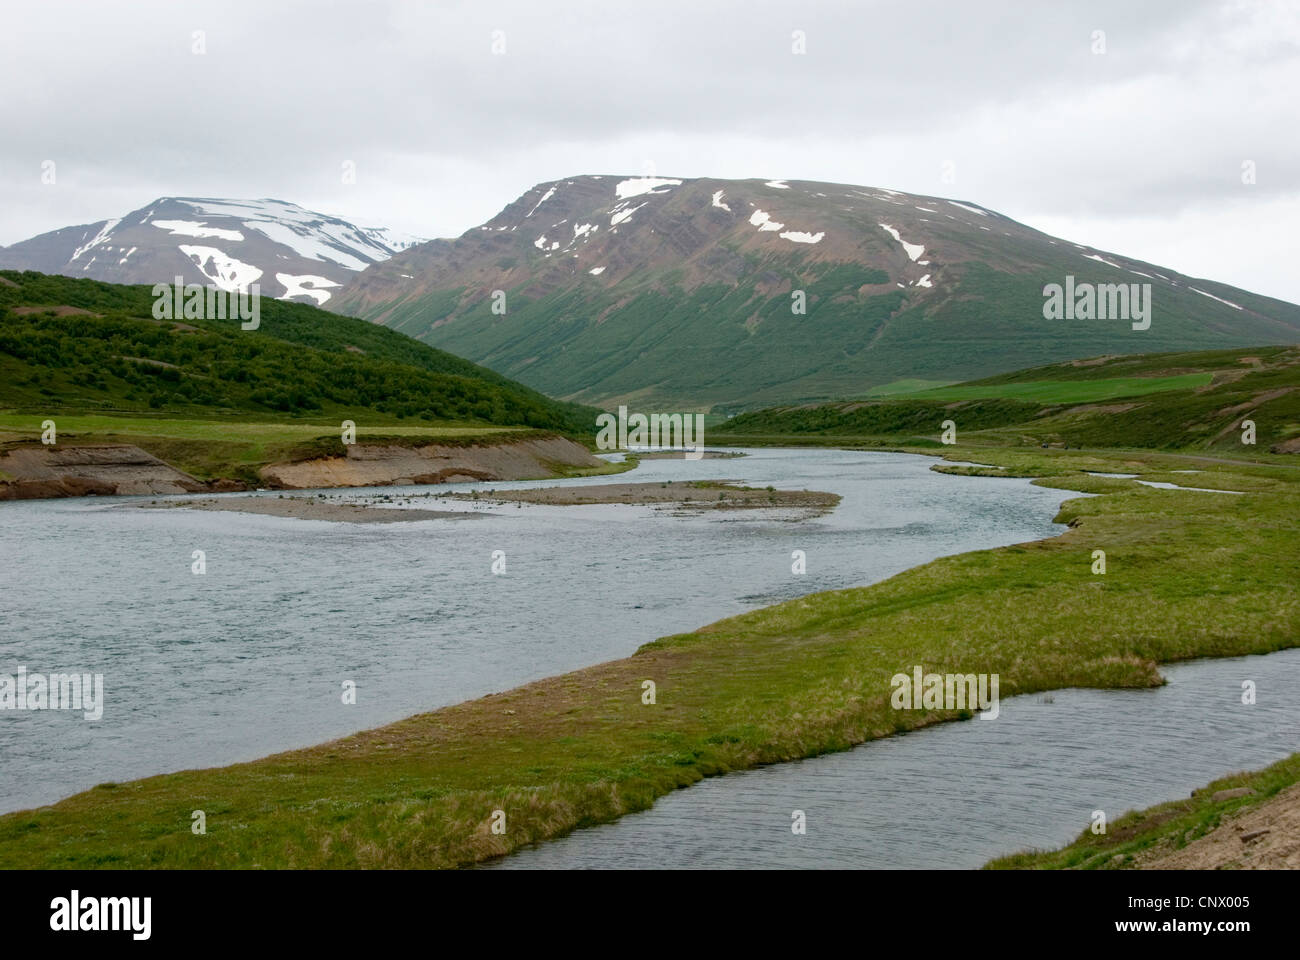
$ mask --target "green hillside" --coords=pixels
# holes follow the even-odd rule
[[[452,424],[510,426],[588,433],[595,411],[553,400],[496,373],[382,327],[301,304],[262,299],[259,329],[244,331],[237,320],[155,320],[150,286],[127,286],[27,272],[0,271],[0,407],[26,412],[143,413],[201,419],[272,420],[349,418],[374,423]]]
[[[857,186],[806,181],[660,180],[653,191],[639,178],[580,176],[538,185],[486,222],[457,238],[418,245],[354,275],[328,308],[368,319],[502,372],[552,396],[595,404],[695,410],[725,415],[776,405],[864,396],[902,381],[951,383],[1069,359],[1109,353],[1227,349],[1300,340],[1300,307],[1124,256],[1070,243],[970,203]],[[1104,318],[1047,319],[1044,290],[1069,279],[1099,296],[1104,288],[1115,297]]]
[[[860,401],[778,407],[739,415],[712,429],[729,440],[814,438],[890,442],[938,441],[942,421],[953,420],[963,443],[1021,444],[1168,449],[1214,449],[1227,452],[1290,453],[1300,452],[1300,347],[1276,346],[1237,350],[1110,356],[1039,367],[973,382]],[[1255,422],[1255,446],[1243,445],[1241,423],[1248,419]]]

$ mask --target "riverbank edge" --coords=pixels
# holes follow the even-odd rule
[[[965,712],[943,711],[871,717],[871,710],[853,709],[801,727],[791,736],[764,737],[762,724],[754,727],[752,736],[729,735],[724,728],[708,738],[697,738],[700,747],[683,755],[672,747],[690,746],[680,734],[663,733],[657,757],[645,756],[646,764],[633,764],[635,774],[601,778],[588,770],[561,782],[529,783],[525,775],[500,784],[501,774],[484,776],[478,788],[443,783],[422,795],[452,815],[449,829],[436,830],[443,843],[402,844],[402,850],[357,851],[340,856],[338,845],[318,863],[303,862],[306,849],[267,857],[267,851],[227,849],[220,855],[181,856],[174,836],[143,857],[127,843],[126,852],[109,856],[106,862],[89,862],[62,843],[35,843],[46,851],[36,862],[49,866],[420,866],[462,866],[501,855],[516,848],[649,807],[657,797],[711,775],[848,748],[871,739],[967,716]],[[640,694],[627,680],[653,674],[671,677],[671,667],[683,652],[717,660],[722,630],[815,605],[825,605],[845,595],[896,592],[899,582],[921,578],[941,567],[970,567],[972,558],[996,558],[1048,548],[1061,549],[1088,515],[1089,524],[1103,514],[1087,508],[1088,503],[1113,497],[1064,500],[1056,520],[1069,519],[1070,530],[1045,540],[942,558],[867,587],[815,594],[713,623],[693,633],[651,641],[630,657],[538,681],[507,691],[437,710],[322,745],[226,767],[164,775],[130,783],[108,785],[112,798],[97,787],[38,810],[17,812],[0,817],[0,863],[35,863],[21,851],[56,826],[72,846],[95,835],[100,845],[107,837],[85,818],[104,802],[117,811],[113,819],[121,823],[126,792],[156,808],[166,794],[174,807],[181,781],[247,773],[258,779],[259,766],[328,766],[338,761],[364,766],[364,758],[378,746],[390,750],[393,740],[415,740],[444,750],[451,739],[456,754],[476,743],[486,748],[497,741],[493,730],[473,729],[474,712],[486,708],[493,714],[515,715],[524,711],[502,707],[589,681],[607,694],[614,679],[621,679],[622,699]],[[1073,686],[1141,686],[1162,683],[1155,664],[1203,656],[1223,656],[1268,652],[1300,644],[1296,629],[1269,615],[1273,628],[1235,632],[1165,651],[1170,655],[1155,659],[1130,654],[1053,665],[1061,674],[1003,685],[1003,696]],[[1120,480],[1089,476],[1076,471],[1108,466],[1116,472],[1133,467],[1135,454],[1126,451],[1118,460],[1086,456],[1064,476],[1049,467],[1034,483],[1086,493],[1122,493],[1141,498],[1144,504],[1159,505],[1157,497],[1182,498],[1178,492],[1154,494]],[[499,803],[519,813],[522,804],[524,825],[498,835],[490,826]],[[1014,458],[1023,469],[1001,475],[1025,475],[1024,462],[1033,453],[979,449],[980,460]],[[1165,532],[1192,521],[1185,510],[1176,510],[1157,526]],[[307,836],[344,840],[349,831],[307,831]],[[756,636],[748,636],[750,649],[741,652],[760,658],[764,651]],[[949,459],[966,458],[971,452],[957,447],[946,452]],[[1247,477],[1243,482],[1261,492],[1266,478],[1254,481]],[[315,771],[316,775],[339,776],[345,771]],[[1244,470],[1235,466],[1217,472],[1239,474]],[[1268,492],[1291,493],[1282,486],[1274,485]],[[331,804],[327,797],[317,796],[309,802]],[[395,838],[389,832],[382,835],[390,848]],[[969,586],[964,593],[976,596],[981,592]],[[536,735],[522,740],[538,745]],[[1226,510],[1240,510],[1239,505],[1225,505]],[[523,719],[505,724],[517,728]],[[464,736],[456,739],[458,723]],[[1170,455],[1159,455],[1167,465]],[[1070,543],[1076,552],[1084,546]]]
[[[1300,783],[1300,753],[1296,753],[1260,770],[1230,773],[1193,792],[1189,798],[1164,802],[1141,810],[1131,810],[1107,824],[1104,835],[1085,828],[1073,842],[1054,850],[1029,850],[996,858],[984,865],[983,870],[1027,869],[1124,870],[1171,869],[1169,861],[1198,843],[1223,839],[1230,849],[1212,852],[1197,869],[1229,869],[1256,868],[1252,861],[1268,855],[1271,843],[1281,838],[1275,831],[1242,827],[1238,821],[1251,820],[1251,814],[1287,814],[1293,819],[1300,796],[1292,788]],[[1300,843],[1300,837],[1290,836],[1291,847]],[[1264,864],[1264,869],[1276,869],[1274,864]]]
[[[547,431],[515,430],[461,437],[396,436],[367,438],[345,445],[335,437],[299,444],[291,455],[202,480],[147,450],[148,439],[127,443],[82,438],[48,447],[33,441],[0,445],[0,501],[88,496],[125,496],[244,492],[257,489],[286,490],[358,488],[397,485],[436,485],[464,481],[492,482],[574,478],[623,472],[636,466],[635,457],[621,463],[602,460],[573,438]]]

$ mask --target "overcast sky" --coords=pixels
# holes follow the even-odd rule
[[[535,183],[582,173],[828,180],[971,200],[1058,236],[1300,303],[1300,3],[1175,1],[878,3],[825,0],[666,0],[652,4],[607,0],[404,2],[0,0],[0,243],[8,244],[51,229],[122,215],[159,196],[276,197],[369,226],[388,226],[426,237],[454,236],[487,219]],[[44,162],[54,161],[54,184],[41,183]],[[793,32],[802,31],[806,53],[795,54]],[[355,183],[344,183],[344,163],[355,164]],[[207,52],[194,53],[198,30]],[[1256,182],[1242,182],[1249,161]]]

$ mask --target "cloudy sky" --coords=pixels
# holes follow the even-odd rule
[[[1056,235],[1300,303],[1300,3],[1173,1],[872,3],[861,0],[666,0],[652,4],[607,0],[394,2],[4,0],[0,45],[0,245],[66,225],[121,215],[163,195],[281,198],[368,226],[384,225],[426,237],[454,236],[483,221],[535,183],[581,173],[825,180],[869,185],[973,201]],[[54,183],[41,182],[45,162],[54,161]]]

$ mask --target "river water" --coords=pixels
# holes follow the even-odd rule
[[[98,722],[69,711],[0,711],[0,812],[47,803],[102,782],[235,762],[324,741],[417,713],[631,653],[647,641],[805,593],[875,582],[937,556],[1052,536],[1064,529],[1051,523],[1060,501],[1076,494],[1031,486],[1026,479],[953,477],[932,472],[932,458],[889,453],[760,449],[741,459],[647,460],[634,472],[567,483],[729,478],[753,485],[836,492],[845,498],[831,514],[807,521],[739,511],[677,517],[632,504],[558,507],[414,501],[479,514],[475,519],[361,525],[227,512],[136,509],[121,497],[0,503],[0,673],[103,673],[105,706]],[[429,487],[348,490],[346,497],[425,494]],[[807,552],[807,574],[791,573],[794,550]],[[206,574],[190,572],[195,549],[206,554]],[[505,573],[491,573],[493,550],[505,553]],[[356,704],[343,704],[343,682],[356,683]],[[527,484],[454,484],[454,490]]]
[[[651,809],[526,850],[488,865],[508,869],[545,868],[976,868],[995,857],[1031,848],[1054,849],[1075,839],[1099,809],[1111,821],[1121,813],[1180,798],[1227,773],[1264,767],[1300,749],[1300,648],[1262,656],[1195,661],[1165,666],[1166,686],[1148,690],[1065,690],[1002,700],[997,720],[950,723],[864,744],[850,751],[708,779],[658,800]],[[1242,681],[1256,682],[1256,703],[1242,705]],[[806,817],[806,834],[792,833],[792,813],[800,809]]]

